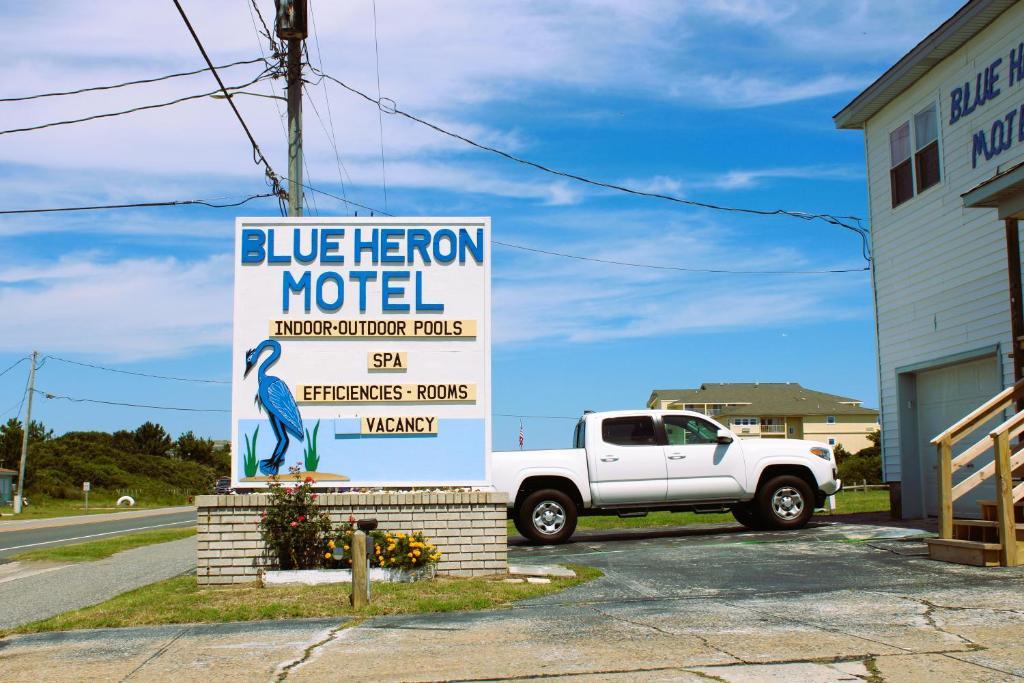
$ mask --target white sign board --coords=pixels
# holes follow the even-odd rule
[[[288,482],[291,467],[325,487],[483,485],[489,480],[490,417],[490,219],[484,218],[283,218],[240,218],[236,220],[232,400],[232,486],[246,488],[265,486],[272,476]]]
[[[90,490],[90,482],[86,481],[87,482],[83,482],[82,488],[84,493],[85,492],[89,492]]]

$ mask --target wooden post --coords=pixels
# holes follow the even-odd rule
[[[953,517],[952,504],[952,474],[951,470],[952,448],[951,440],[947,435],[937,446],[938,453],[937,466],[938,496],[938,512],[939,520],[938,537],[942,539],[952,539],[952,521]]]
[[[1014,384],[1024,376],[1024,352],[1022,352],[1021,343],[1024,336],[1024,306],[1022,306],[1022,284],[1018,222],[1017,218],[1008,218],[1004,220],[1009,286],[1010,310],[1012,349],[1014,376]],[[1017,396],[1015,413],[1024,410],[1024,396]]]
[[[1005,566],[1017,566],[1018,562],[1017,553],[1017,543],[1014,514],[1012,474],[1010,463],[1009,433],[1004,431],[992,436],[994,449],[996,488],[997,520],[1001,545],[1000,554],[1000,565]]]
[[[352,564],[352,585],[351,604],[356,610],[367,606],[369,602],[367,577],[368,573],[366,546],[367,538],[366,533],[357,529],[353,534],[351,550]]]

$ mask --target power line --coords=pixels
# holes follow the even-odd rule
[[[686,272],[720,274],[792,275],[817,274],[830,274],[868,271],[869,267],[850,269],[809,270],[796,271],[778,270],[743,270],[690,268],[686,267],[636,263],[597,258],[541,249],[492,239],[492,243],[505,247],[519,250],[572,259],[627,267]],[[359,207],[381,215],[392,216],[392,214],[347,200],[317,188],[306,185],[307,189]]]
[[[579,420],[579,416],[563,416],[541,415],[522,415],[514,414],[492,413],[493,416],[498,417],[503,417],[523,419],[556,419]]]
[[[225,86],[199,38],[181,5],[179,0],[173,0],[176,7],[190,33],[226,99],[247,136],[252,146],[254,162],[264,166],[266,175],[274,193],[279,199],[279,205],[283,199],[282,190],[279,178],[264,155],[246,123],[234,103],[231,95]]]
[[[325,125],[313,98],[309,97],[309,102],[312,107],[320,126],[331,145],[334,152],[342,196],[348,199],[343,174],[348,174],[338,148],[327,86],[326,82],[322,78],[320,82],[323,89],[330,130]],[[323,68],[323,58],[320,50],[314,14],[311,1],[308,6],[309,16],[321,71]],[[304,45],[307,57],[307,65],[311,59],[307,41]],[[351,176],[348,177],[351,183]]]
[[[228,409],[199,408],[142,404],[123,402],[119,402],[96,399],[74,397],[48,392],[43,390],[33,389],[34,392],[48,399],[58,399],[78,403],[89,403],[123,407],[141,408],[185,412],[197,412],[230,413]]]
[[[206,72],[209,68],[205,67],[198,70],[175,73],[163,76],[124,82],[115,84],[87,87],[74,90],[37,94],[27,96],[0,98],[0,103],[25,101],[43,98],[81,94],[89,92],[111,90],[129,86],[153,83],[180,77],[188,76]],[[225,69],[237,66],[266,62],[261,58],[237,61],[217,67],[219,69]]]
[[[589,178],[569,172],[558,170],[476,141],[397,108],[391,99],[373,97],[325,73],[313,69],[317,75],[333,82],[352,93],[376,105],[380,111],[401,116],[450,137],[482,150],[553,175],[577,181],[586,184],[638,196],[659,199],[690,206],[720,211],[765,216],[783,215],[807,221],[819,220],[852,231],[862,238],[862,256],[870,262],[869,231],[861,226],[849,224],[847,220],[859,222],[858,217],[775,209],[757,209],[742,207],[734,207],[686,199],[662,193],[650,192]]]
[[[1,372],[0,371],[0,376],[4,375],[22,363],[30,358],[26,356],[21,358]]]
[[[212,208],[226,208],[235,207],[245,204],[254,199],[273,197],[273,193],[262,193],[249,196],[239,201],[225,204],[216,204],[206,200],[195,199],[183,200],[174,200],[118,204],[69,207],[41,208],[10,210],[0,210],[0,215],[8,215],[42,213],[84,211],[118,209],[200,205]]]
[[[376,0],[372,0],[375,54],[376,68],[376,76],[378,95],[377,99],[378,105],[378,112],[382,176],[383,194],[384,198],[385,210],[388,210],[388,203],[384,145],[383,118],[383,112],[378,104],[382,98],[380,76],[380,63],[377,24]]]
[[[231,380],[222,380],[180,377],[130,371],[112,368],[89,363],[71,360],[51,355],[47,355],[43,360],[50,359],[65,363],[109,372],[142,377],[183,382],[214,384],[231,385]]]
[[[492,243],[506,247],[525,251],[566,258],[628,267],[700,273],[727,274],[755,274],[768,275],[825,274],[863,272],[870,270],[868,267],[848,269],[808,270],[741,270],[692,268],[676,266],[636,263],[582,256],[524,246],[491,239]]]
[[[9,129],[0,131],[0,135],[28,132],[60,126],[75,124],[114,117],[176,105],[188,101],[209,97],[222,91],[220,89],[209,92],[186,96],[169,101],[135,107],[129,109],[77,118],[50,122],[33,126]],[[268,72],[264,71],[254,79],[240,86],[237,86],[231,89],[238,90],[253,85],[266,77]]]
[[[302,186],[311,191],[337,200],[345,203],[371,212],[378,215],[393,217],[394,215],[354,201],[303,183]],[[289,179],[284,178],[285,182]]]

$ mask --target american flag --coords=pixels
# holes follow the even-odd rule
[[[519,446],[522,451],[524,444],[524,430],[522,421],[520,421],[520,427],[518,441],[519,439]]]

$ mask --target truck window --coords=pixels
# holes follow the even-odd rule
[[[668,445],[689,445],[717,443],[717,429],[710,423],[697,417],[681,415],[664,415],[663,420],[666,433],[666,437]]]
[[[609,418],[602,421],[602,437],[603,441],[610,444],[626,446],[637,446],[656,445],[656,441],[653,420],[650,416],[630,416],[617,418]]]
[[[585,448],[585,420],[581,419],[577,424],[575,428],[573,442],[573,448]]]

